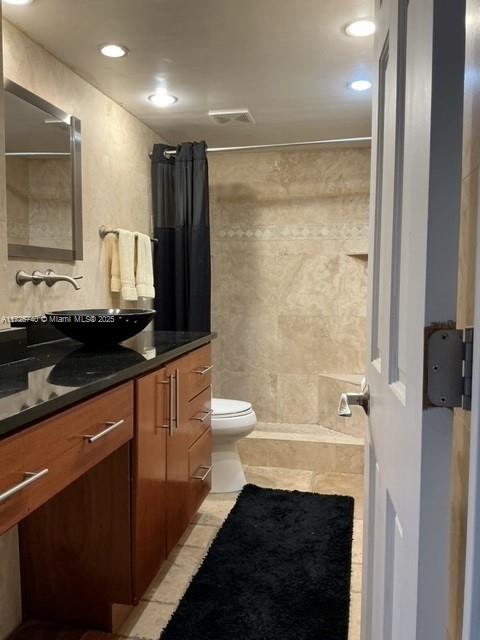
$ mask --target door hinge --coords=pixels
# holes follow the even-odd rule
[[[466,410],[471,410],[472,374],[474,329],[468,328],[462,331],[458,329],[440,329],[432,331],[428,337],[426,373],[428,405],[437,407],[460,407]]]

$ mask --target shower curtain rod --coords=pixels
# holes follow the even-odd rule
[[[369,137],[361,137],[345,138],[310,141],[306,141],[283,143],[277,143],[241,146],[223,147],[219,147],[213,148],[207,147],[208,153],[217,152],[239,151],[250,150],[254,150],[280,148],[313,145],[337,144],[342,143],[350,143],[371,142],[372,138],[368,136]],[[176,155],[176,149],[164,151],[164,156],[168,158]]]

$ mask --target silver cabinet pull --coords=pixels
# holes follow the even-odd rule
[[[38,472],[25,472],[24,475],[25,479],[23,481],[7,490],[4,493],[0,494],[0,503],[4,502],[9,498],[13,496],[41,478],[47,475],[49,471],[47,467]]]
[[[164,385],[169,385],[169,401],[168,416],[168,420],[167,424],[162,424],[159,428],[166,430],[168,430],[168,434],[171,435],[172,431],[172,403],[171,399],[172,395],[172,377],[170,374],[166,380],[159,380],[158,383]]]
[[[202,411],[201,413],[205,414],[204,415],[200,417],[195,416],[194,418],[193,416],[193,420],[202,422],[202,423],[206,421],[209,417],[213,415],[213,410],[210,410],[206,411]]]
[[[212,364],[213,365],[206,366],[202,366],[195,370],[193,370],[193,373],[200,375],[204,375],[211,371],[213,369],[214,365]]]
[[[362,382],[360,393],[341,393],[338,411],[338,415],[341,417],[352,417],[351,405],[357,405],[362,407],[367,415],[369,415],[370,397],[369,387],[365,379]]]
[[[175,420],[176,428],[179,428],[180,424],[180,370],[177,368],[175,371]]]
[[[192,479],[197,479],[203,481],[206,479],[211,472],[213,468],[213,464],[209,466],[205,465],[201,465],[200,464],[199,469],[204,469],[205,473],[202,475],[194,475],[193,474]]]
[[[175,374],[170,374],[169,377],[170,386],[169,389],[169,428],[170,426],[169,434],[172,434],[174,418],[174,408],[175,404],[174,399],[174,395],[175,391],[174,386],[174,380]]]
[[[88,443],[93,443],[107,435],[109,433],[121,426],[125,422],[124,418],[116,422],[106,422],[107,427],[96,435],[85,434],[83,437]]]

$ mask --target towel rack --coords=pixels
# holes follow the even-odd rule
[[[118,236],[118,230],[116,229],[108,229],[105,225],[101,225],[99,228],[99,235],[101,239],[103,239],[109,234],[114,234]],[[159,239],[155,238],[150,238],[151,242],[157,243]]]

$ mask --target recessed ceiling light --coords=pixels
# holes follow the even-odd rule
[[[364,19],[362,20],[354,21],[346,26],[345,31],[347,35],[354,37],[364,37],[369,36],[374,34],[376,30],[376,24],[371,20]]]
[[[129,52],[128,48],[122,45],[112,44],[104,44],[99,47],[101,53],[105,56],[112,58],[120,58],[126,56]]]
[[[7,4],[15,5],[20,6],[25,5],[32,4],[34,0],[3,0],[4,3]]]
[[[356,91],[365,91],[371,88],[373,83],[368,80],[357,80],[350,83],[349,83],[348,87]]]
[[[177,102],[178,98],[174,96],[163,91],[158,91],[154,94],[150,95],[148,99],[157,107],[167,107],[172,105]]]

